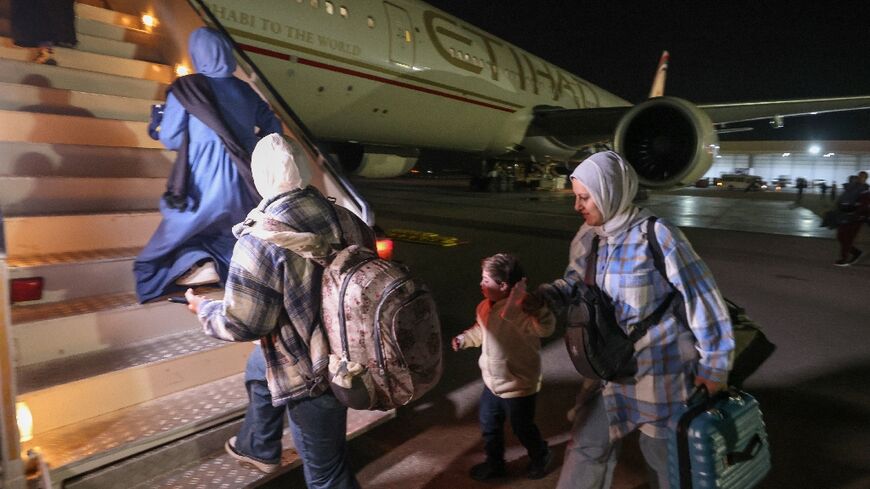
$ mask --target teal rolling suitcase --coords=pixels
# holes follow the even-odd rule
[[[705,389],[699,389],[688,399],[686,412],[671,419],[671,434],[668,445],[669,477],[671,489],[750,489],[759,484],[768,473],[771,466],[769,446],[761,411],[755,397],[733,388],[708,397]]]

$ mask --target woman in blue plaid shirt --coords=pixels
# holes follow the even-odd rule
[[[583,215],[585,221],[572,242],[569,263],[563,278],[541,286],[539,292],[554,308],[559,309],[575,302],[584,285],[583,281],[594,237],[599,236],[595,283],[612,298],[618,323],[626,333],[654,312],[674,290],[680,294],[671,303],[658,323],[650,327],[634,346],[638,369],[633,377],[603,383],[587,380],[578,401],[583,404],[582,412],[576,416],[558,485],[560,489],[610,488],[621,439],[635,430],[640,430],[640,446],[647,463],[653,488],[668,488],[667,457],[667,427],[669,418],[681,410],[694,385],[705,385],[711,394],[723,387],[729,370],[734,342],[727,308],[709,270],[677,228],[661,220],[655,221],[655,237],[660,244],[667,276],[657,271],[646,234],[651,213],[632,204],[638,188],[637,174],[617,153],[609,151],[595,154],[579,165],[571,175],[576,211]]]

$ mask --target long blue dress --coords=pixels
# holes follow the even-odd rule
[[[173,283],[190,268],[206,260],[213,260],[222,281],[226,280],[235,239],[231,232],[232,226],[243,220],[247,213],[259,203],[259,196],[251,194],[239,175],[236,167],[216,133],[187,111],[170,92],[167,99],[160,131],[160,140],[168,149],[177,150],[182,143],[184,131],[189,131],[188,160],[190,167],[188,194],[191,204],[185,211],[169,208],[161,198],[160,209],[163,219],[148,243],[133,264],[137,294],[141,302],[186,289]],[[281,125],[266,103],[244,82],[232,76],[236,65],[229,43],[215,31],[201,27],[190,36],[189,49],[196,71],[207,76],[224,120],[241,144],[252,153],[258,139],[255,128],[263,135],[281,131]]]

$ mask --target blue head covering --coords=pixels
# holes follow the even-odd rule
[[[188,49],[194,65],[195,71],[212,78],[224,78],[231,77],[236,67],[236,62],[233,56],[233,51],[230,43],[223,35],[211,28],[201,27],[196,30],[190,35]]]

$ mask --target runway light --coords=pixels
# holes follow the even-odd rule
[[[821,149],[820,145],[814,144],[808,148],[808,152],[811,154],[816,155],[820,153]]]
[[[831,152],[824,154],[823,157],[828,158],[835,155],[835,153]]]
[[[33,419],[31,411],[25,402],[16,402],[16,417],[21,443],[29,441],[33,438]]]
[[[191,69],[186,66],[182,64],[177,64],[175,67],[175,72],[176,76],[180,77],[185,76],[191,73]]]
[[[782,157],[788,157],[792,154],[789,152],[784,152],[783,154],[782,152]]]

